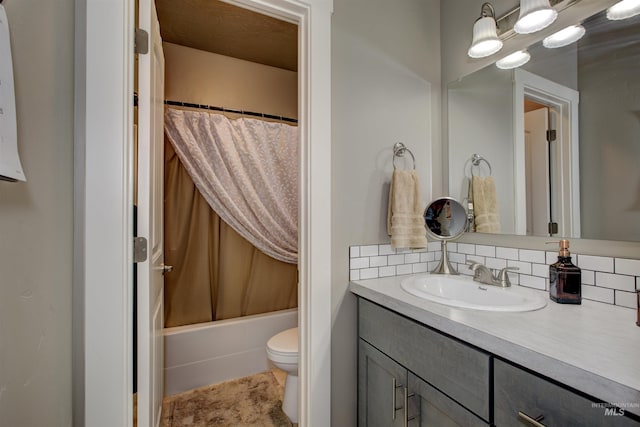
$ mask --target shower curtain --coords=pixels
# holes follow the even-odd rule
[[[230,226],[264,253],[284,262],[297,263],[298,211],[298,136],[296,127],[285,124],[245,118],[230,121],[225,115],[173,109],[167,109],[165,113],[165,132],[176,152],[198,189],[209,204]]]
[[[224,319],[297,307],[297,265],[273,258],[257,247],[223,219],[211,206],[212,188],[200,191],[200,186],[219,179],[219,175],[234,180],[239,175],[261,176],[274,174],[271,170],[291,166],[290,160],[273,160],[274,154],[267,154],[267,158],[247,160],[254,148],[238,138],[262,137],[262,141],[253,139],[254,144],[278,144],[276,156],[284,157],[283,150],[296,150],[286,156],[295,160],[294,171],[278,171],[279,185],[284,177],[297,183],[297,142],[292,148],[291,129],[287,129],[284,140],[278,126],[291,126],[272,123],[266,127],[257,120],[252,120],[253,132],[242,134],[233,133],[233,123],[224,116],[180,110],[167,110],[166,120],[165,158],[165,263],[174,266],[174,271],[165,276],[165,326],[169,327]],[[207,161],[205,165],[186,154],[186,163],[174,148],[190,144],[201,129],[206,129],[207,144],[225,145],[216,149],[231,151],[231,160]],[[295,239],[285,236],[276,242],[258,243],[281,258],[297,260],[297,188],[288,190],[286,201],[272,200],[267,203],[279,203],[281,211],[286,211],[295,194]],[[257,238],[246,230],[256,228],[259,237],[265,237],[265,233],[259,229],[282,214],[290,218],[291,212],[272,212],[268,208],[269,214],[260,224],[240,227],[252,240]],[[248,217],[264,211],[264,207],[255,207],[258,201],[236,196],[232,201],[242,209],[252,210],[242,216]],[[277,191],[267,188],[253,188],[249,193],[278,198]],[[230,188],[233,182],[222,187],[222,199],[239,190]],[[193,179],[188,167],[205,171],[205,177]],[[256,127],[273,131],[269,132],[254,131]],[[206,173],[217,172],[218,177],[206,176]],[[221,125],[223,131],[209,128]],[[224,134],[231,139],[219,139]]]

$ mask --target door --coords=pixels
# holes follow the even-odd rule
[[[363,340],[359,339],[358,385],[358,426],[376,427],[405,426],[406,413],[404,404],[406,399],[405,395],[407,375],[407,370]]]
[[[548,120],[548,108],[544,107],[525,113],[525,168],[526,190],[526,213],[527,235],[540,236],[549,235],[548,228],[550,208],[549,179],[549,155],[547,138]]]
[[[163,205],[163,157],[164,99],[164,60],[158,22],[153,0],[139,0],[139,27],[148,33],[149,37],[148,53],[138,55],[139,70],[138,83],[139,102],[138,107],[138,208],[137,231],[138,235],[147,239],[147,260],[137,264],[138,384],[138,425],[142,427],[155,427],[159,425],[163,393]]]

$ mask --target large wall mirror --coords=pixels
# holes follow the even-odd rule
[[[604,11],[583,21],[587,33],[577,43],[550,50],[539,43],[529,47],[530,62],[515,70],[503,70],[491,65],[451,83],[448,88],[449,148],[449,188],[452,196],[462,201],[468,199],[471,175],[494,176],[499,209],[501,233],[513,235],[578,237],[590,239],[640,242],[640,16],[618,21],[607,20]],[[473,162],[474,153],[487,161]]]

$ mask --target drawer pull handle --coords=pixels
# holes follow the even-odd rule
[[[526,422],[535,427],[545,427],[545,425],[539,422],[544,419],[544,415],[540,415],[534,418],[519,410],[518,414],[518,418],[519,418]]]
[[[402,387],[402,385],[397,385],[396,381],[396,377],[392,378],[392,407],[393,405],[392,419],[395,420],[396,418],[396,412],[403,408],[397,408],[396,405],[396,391],[397,389]]]
[[[408,399],[415,396],[415,392],[410,394],[409,395],[408,388],[404,388],[404,427],[408,427],[408,423],[416,418],[415,416],[413,417],[409,417],[408,408]]]

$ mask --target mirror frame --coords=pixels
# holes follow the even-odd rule
[[[506,40],[501,57],[539,42],[545,37],[575,22],[583,20],[599,12],[616,3],[616,0],[602,0],[595,2],[579,2],[561,12],[555,24],[534,36],[516,37]],[[613,257],[640,259],[640,242],[571,238],[571,245],[574,253],[578,254]],[[491,66],[499,58],[489,57],[479,61],[467,62],[468,66],[464,66],[464,72],[447,82],[443,82],[442,92],[442,152],[443,166],[441,172],[444,193],[448,194],[449,188],[448,174],[449,170],[449,149],[448,128],[449,124],[448,109],[448,87],[450,83],[481,69],[487,66]],[[550,251],[546,243],[550,238],[545,237],[500,234],[466,233],[457,240],[463,243]],[[466,55],[466,50],[457,50],[448,54],[460,56]]]

